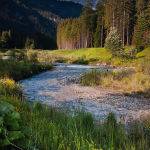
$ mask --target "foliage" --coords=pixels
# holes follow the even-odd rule
[[[38,62],[37,53],[36,51],[27,50],[26,54],[27,52],[27,58],[30,62],[37,63]]]
[[[2,31],[2,33],[0,35],[0,48],[9,48],[9,44],[11,39],[11,32],[9,31]]]
[[[135,71],[131,69],[123,71],[114,71],[116,72],[109,71],[105,71],[103,72],[94,70],[84,74],[80,79],[80,84],[84,86],[99,86],[107,88],[112,88],[115,90],[121,90],[125,93],[130,93],[128,94],[135,93],[140,94],[144,96],[149,98],[150,96],[149,92],[150,86],[150,77],[148,73],[147,75],[147,70],[146,68],[144,72],[135,72]]]
[[[7,78],[2,78],[4,79],[0,79],[0,95],[8,95],[17,96],[21,96],[22,94],[21,89],[20,91],[20,86],[16,84],[14,80]]]
[[[35,74],[48,69],[50,69],[53,67],[50,65],[34,64],[33,63],[33,62],[26,61],[22,61],[6,60],[0,60],[0,77],[9,77],[14,79],[15,80],[21,80],[21,79],[29,77]]]
[[[117,31],[117,29],[113,28],[110,30],[110,32],[107,37],[105,43],[105,49],[106,47],[109,51],[110,49],[110,51],[113,55],[114,56],[121,56],[123,53],[123,47],[122,42],[119,35]]]
[[[27,38],[25,44],[25,49],[29,50],[34,49],[35,49],[35,43],[33,39]]]
[[[15,111],[15,107],[12,105],[6,102],[2,101],[0,101],[0,138],[1,136],[0,141],[0,148],[1,148],[8,145],[12,145],[14,148],[15,146],[16,145],[12,143],[15,142],[18,140],[22,139],[23,135],[23,134],[20,129],[21,129],[20,126],[20,115],[19,113]]]
[[[82,12],[79,18],[71,19],[66,19],[59,23],[57,30],[57,40],[58,48],[61,49],[74,49],[96,47],[102,47],[104,44],[105,39],[106,41],[106,35],[108,34],[112,27],[117,29],[118,32],[122,41],[123,46],[127,45],[131,45],[134,40],[135,36],[134,34],[133,36],[134,29],[137,27],[135,26],[137,19],[138,13],[138,9],[135,5],[139,2],[138,1],[132,0],[112,0],[102,1],[98,0],[96,4],[95,10],[92,9],[93,5],[92,0],[88,0],[87,2],[86,0]],[[144,37],[144,43],[149,41],[148,39],[147,41],[149,34],[149,29],[144,32],[145,39]],[[143,20],[144,24],[149,24],[149,19],[148,15],[145,16],[147,20]],[[149,9],[146,10],[147,14],[149,14]],[[145,6],[143,10],[144,12],[145,10]]]
[[[143,50],[145,47],[150,46],[150,38],[149,40],[150,34],[150,2],[143,0],[138,0],[137,6],[138,14],[138,18],[136,23],[134,36],[135,38],[135,43],[138,50]]]

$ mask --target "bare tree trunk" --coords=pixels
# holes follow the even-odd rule
[[[101,30],[101,47],[103,47],[103,25],[102,23]]]
[[[123,18],[123,39],[122,37],[123,43],[123,47],[125,44],[125,17],[126,13],[124,9]]]
[[[129,38],[129,27],[127,27],[127,45],[131,44],[129,42],[130,39]]]
[[[115,26],[115,15],[113,10],[113,29]]]

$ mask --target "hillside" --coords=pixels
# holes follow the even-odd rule
[[[39,45],[40,45],[39,41],[46,41],[46,39],[55,39],[56,26],[59,21],[64,18],[77,17],[79,16],[81,11],[82,7],[80,4],[76,4],[72,2],[63,2],[55,0],[28,0],[30,1],[24,0],[1,0],[0,3],[1,8],[0,11],[0,31],[5,30],[9,30],[9,29],[13,32],[13,36],[19,38],[14,40],[14,44],[16,47],[16,43],[19,43],[17,46],[22,46],[26,37],[31,37],[37,40]],[[46,48],[50,48],[47,44]],[[18,40],[21,40],[21,42],[18,42]]]
[[[85,3],[85,0],[64,0],[67,1],[71,1],[76,3],[83,4]],[[96,4],[97,0],[92,0],[93,4]]]

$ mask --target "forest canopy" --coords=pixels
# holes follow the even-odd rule
[[[79,18],[73,19],[66,19],[61,21],[58,26],[57,33],[57,43],[59,49],[75,49],[91,47],[103,47],[106,38],[109,33],[111,28],[116,28],[121,39],[123,46],[128,45],[136,45],[139,50],[150,45],[150,0],[112,0],[98,1],[95,9],[93,9],[92,0],[87,0],[83,9],[82,13]]]

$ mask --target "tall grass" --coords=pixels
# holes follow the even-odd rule
[[[145,133],[143,128],[138,125],[138,128],[134,128],[128,133],[126,133],[124,126],[120,124],[117,124],[114,115],[112,114],[109,115],[105,123],[96,125],[91,115],[84,113],[79,113],[72,117],[63,112],[58,111],[53,108],[49,108],[45,106],[40,106],[39,104],[35,104],[32,108],[27,111],[26,109],[22,110],[25,112],[21,112],[22,116],[22,132],[24,137],[19,140],[15,141],[14,144],[24,149],[33,149],[56,150],[80,150],[84,149],[89,150],[101,149],[108,150],[108,149],[117,150],[122,149],[131,150],[132,148],[138,150],[143,150],[148,149],[150,145],[149,140],[148,132]]]
[[[84,86],[99,86],[116,90],[122,91],[127,94],[135,93],[134,94],[142,95],[148,98],[150,97],[150,91],[149,93],[150,87],[150,80],[149,71],[146,67],[146,64],[145,67],[141,69],[145,71],[143,72],[136,72],[132,70],[117,71],[113,72],[114,71],[109,71],[103,72],[94,70],[86,73],[81,76],[80,80],[80,84]]]
[[[97,62],[110,62],[111,56],[111,54],[104,48],[86,48],[88,49],[71,50],[62,50],[46,51],[38,51],[38,57],[39,61],[44,62],[65,62],[70,63],[87,64]]]
[[[6,60],[0,60],[0,77],[7,77],[15,79],[16,81],[29,77],[33,75],[52,68],[52,65],[45,65],[34,63],[27,61],[22,61]]]

